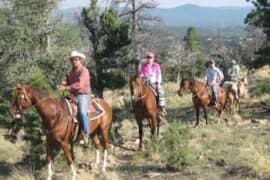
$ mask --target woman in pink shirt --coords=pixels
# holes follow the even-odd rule
[[[85,59],[85,55],[74,50],[71,54],[70,59],[71,65],[72,63],[72,68],[68,76],[66,85],[63,84],[59,86],[59,90],[67,90],[71,92],[76,98],[78,100],[79,118],[81,122],[82,128],[83,129],[84,141],[79,143],[83,144],[83,143],[87,145],[90,132],[89,124],[88,109],[90,98],[91,89],[90,84],[90,77],[88,69],[84,66]]]
[[[159,104],[158,104],[161,110],[161,114],[164,115],[167,113],[165,109],[165,93],[161,86],[162,76],[160,66],[157,62],[153,61],[155,60],[155,55],[153,52],[149,52],[148,54],[147,52],[147,62],[142,65],[140,72],[142,77],[147,81],[148,81],[152,84],[157,87],[156,89],[158,96],[158,100]]]

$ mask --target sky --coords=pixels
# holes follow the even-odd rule
[[[247,2],[245,1],[247,0],[156,0],[159,4],[158,8],[170,8],[178,6],[185,4],[193,4],[201,6],[219,7],[222,6],[251,6],[251,4]],[[59,8],[62,9],[71,8],[76,7],[87,6],[90,4],[90,0],[63,0]],[[101,1],[103,0],[99,0]]]

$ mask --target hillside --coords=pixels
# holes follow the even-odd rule
[[[128,88],[115,91],[106,91],[104,98],[114,106],[114,116],[111,133],[111,148],[109,152],[108,170],[105,174],[97,167],[93,166],[95,161],[95,150],[92,144],[89,148],[84,148],[76,144],[75,149],[76,164],[79,180],[92,179],[116,180],[121,179],[169,179],[173,180],[184,179],[270,179],[270,162],[269,119],[270,111],[261,106],[262,101],[267,102],[270,98],[268,93],[270,89],[269,82],[269,66],[256,72],[249,77],[249,86],[251,98],[241,102],[241,111],[234,115],[228,116],[228,123],[223,122],[219,125],[216,120],[216,113],[212,108],[209,113],[210,124],[205,126],[205,121],[201,116],[201,127],[193,128],[195,116],[190,93],[187,93],[181,98],[176,95],[177,83],[167,83],[163,85],[166,91],[168,113],[167,120],[162,122],[160,138],[151,138],[149,124],[145,121],[144,149],[138,152],[138,128],[133,114],[129,113],[130,103],[129,105],[130,96]],[[0,127],[0,162],[0,179],[45,179],[47,174],[47,168],[45,160],[45,143],[38,135],[38,127],[42,126],[35,115],[35,125],[30,126],[29,111],[25,123],[25,132],[23,141],[12,143],[6,128]],[[55,174],[53,179],[70,179],[70,171],[66,164],[63,153],[61,149],[56,155],[54,163]],[[8,121],[8,117],[2,117],[2,122]],[[0,104],[3,109],[4,104]]]

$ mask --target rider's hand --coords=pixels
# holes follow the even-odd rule
[[[58,90],[62,91],[67,90],[67,86],[63,85],[58,85],[57,89],[58,87]]]

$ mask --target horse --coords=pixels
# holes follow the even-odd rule
[[[42,119],[42,126],[46,133],[46,158],[48,169],[48,180],[52,179],[53,174],[52,165],[53,159],[52,152],[55,147],[60,145],[64,153],[67,163],[71,169],[72,175],[72,179],[76,179],[75,178],[77,174],[76,169],[74,163],[73,148],[73,139],[75,135],[75,130],[77,125],[69,111],[69,105],[65,100],[61,100],[49,94],[37,87],[33,86],[29,84],[17,83],[16,86],[14,96],[15,94],[15,99],[10,111],[13,117],[19,119],[27,109],[33,105]],[[103,142],[104,152],[104,159],[102,169],[104,172],[107,164],[107,153],[109,146],[109,133],[112,121],[112,109],[105,100],[97,98],[94,99],[100,106],[104,111],[103,115],[90,122],[90,136],[93,140],[96,151],[96,164],[98,165],[100,161],[99,152],[100,139],[97,132],[101,132]]]
[[[230,113],[233,113],[240,110],[240,99],[246,99],[249,97],[248,90],[248,82],[246,77],[239,79],[239,85],[237,85],[237,83],[232,81],[228,81],[224,82],[222,86],[223,88],[226,92],[227,99],[227,103],[229,106]],[[238,98],[237,96],[238,93]]]
[[[182,93],[187,89],[191,90],[192,95],[193,105],[195,109],[196,113],[196,122],[195,126],[199,126],[199,114],[200,108],[201,106],[204,112],[204,116],[206,121],[206,124],[208,124],[208,117],[207,112],[209,107],[214,106],[211,100],[212,98],[211,94],[211,90],[208,90],[208,86],[207,88],[202,82],[192,79],[188,78],[183,78],[181,81],[179,90],[177,91],[179,96],[182,96]],[[218,98],[217,100],[217,104],[215,108],[218,114],[218,122],[220,122],[220,119],[226,104],[226,95],[225,91],[221,88],[219,88]]]
[[[143,130],[143,119],[147,119],[150,125],[151,131],[151,135],[155,135],[155,134],[159,135],[159,130],[161,118],[160,118],[158,105],[157,98],[153,89],[149,83],[145,83],[143,79],[138,72],[136,75],[130,78],[130,90],[132,99],[132,103],[133,111],[134,112],[136,121],[138,125],[139,131],[139,150],[143,149],[142,148]]]

